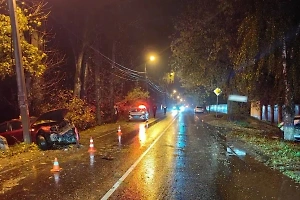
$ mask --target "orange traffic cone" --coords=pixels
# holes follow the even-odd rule
[[[117,134],[119,135],[117,136],[121,136],[122,134],[120,126],[119,126]]]
[[[90,139],[90,143],[88,152],[95,152],[96,150],[94,147],[94,145],[92,137]]]
[[[53,168],[52,167],[51,172],[58,172],[63,169],[59,167],[59,164],[57,159],[56,157],[54,161]]]

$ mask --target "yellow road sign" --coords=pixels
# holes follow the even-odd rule
[[[222,92],[220,88],[216,88],[214,91],[214,92],[218,97]]]

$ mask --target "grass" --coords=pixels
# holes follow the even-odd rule
[[[19,144],[9,147],[9,149],[4,151],[5,150],[0,150],[0,158],[5,158],[14,156],[19,155],[23,153],[30,152],[36,152],[40,151],[40,150],[37,145],[33,143],[31,144],[19,143],[21,144]]]
[[[204,120],[209,124],[227,129],[226,133],[226,137],[229,137],[237,139],[241,141],[248,147],[255,151],[260,155],[264,155],[264,159],[256,158],[258,160],[262,162],[267,166],[275,170],[278,170],[282,173],[294,180],[295,182],[300,183],[300,143],[289,141],[284,141],[281,136],[282,134],[276,126],[264,121],[259,120],[252,117],[243,117],[240,119],[229,120],[228,115],[222,115],[222,117],[215,118],[214,116],[208,115]]]

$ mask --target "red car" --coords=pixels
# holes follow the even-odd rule
[[[67,109],[57,109],[45,113],[36,119],[32,118],[30,120],[30,126],[31,140],[35,143],[43,150],[49,149],[56,145],[78,144],[79,140],[79,133],[74,125],[68,121],[64,118],[68,111]],[[24,141],[23,134],[22,123],[20,119],[12,119],[12,120],[4,122],[0,124],[0,135],[6,138],[8,145],[13,145]]]

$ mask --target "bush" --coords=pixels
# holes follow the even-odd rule
[[[95,125],[95,116],[91,108],[86,101],[77,97],[73,97],[73,92],[69,90],[61,90],[51,94],[46,100],[47,101],[42,108],[42,111],[45,112],[49,111],[49,110],[65,108],[69,110],[68,114],[66,115],[66,119],[70,120],[79,130],[84,130]]]
[[[67,104],[67,109],[68,107],[69,111],[66,117],[68,119],[73,122],[78,129],[83,130],[84,130],[91,127],[95,125],[95,116],[88,104],[83,100],[76,97],[73,97]]]

